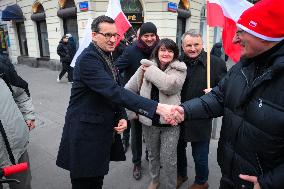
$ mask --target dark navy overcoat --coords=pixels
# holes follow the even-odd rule
[[[118,85],[113,78],[111,71],[107,65],[103,60],[92,43],[78,57],[74,71],[74,82],[72,87],[70,100],[65,119],[65,123],[56,163],[60,167],[69,170],[71,178],[86,177],[102,176],[107,174],[109,169],[110,153],[114,128],[117,124],[117,120],[121,118],[124,111],[122,107],[129,109],[150,118],[155,114],[157,103],[153,101],[140,97]]]

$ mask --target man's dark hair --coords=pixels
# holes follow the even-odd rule
[[[99,27],[101,23],[107,23],[114,24],[115,22],[113,19],[107,16],[103,15],[100,16],[93,20],[91,27],[92,31],[94,32],[98,32],[100,31],[100,27]]]
[[[177,45],[173,40],[168,38],[163,38],[165,39],[161,39],[155,48],[152,53],[152,58],[156,59],[157,62],[159,62],[158,57],[158,52],[160,48],[160,47],[164,46],[166,49],[171,50],[175,53],[174,54],[173,60],[178,59],[179,54],[179,50]]]

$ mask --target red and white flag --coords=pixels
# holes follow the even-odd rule
[[[217,27],[215,26],[222,27],[223,29],[222,38],[224,51],[233,61],[237,62],[240,58],[240,46],[238,45],[233,44],[232,41],[236,31],[236,23],[241,15],[246,9],[250,8],[253,4],[245,0],[208,0],[207,3],[207,24],[212,27]]]
[[[109,0],[108,7],[107,11],[105,15],[110,17],[115,20],[115,24],[118,31],[118,33],[120,36],[117,41],[117,45],[121,39],[122,39],[124,34],[131,26],[130,22],[128,20],[125,15],[122,11],[121,7],[120,0]]]

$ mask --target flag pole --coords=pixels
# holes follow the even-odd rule
[[[210,83],[210,77],[211,79],[210,74],[210,67],[211,69],[210,62],[210,43],[209,39],[210,40],[209,36],[209,32],[210,28],[207,22],[206,40],[207,42],[207,89],[210,89],[211,88]],[[205,2],[208,4],[208,1]],[[208,14],[207,15],[208,17]]]

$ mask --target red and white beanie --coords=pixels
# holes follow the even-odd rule
[[[238,21],[237,26],[247,32],[256,37],[263,39],[267,41],[280,41],[284,39],[284,0],[261,0],[250,8],[243,12]]]

